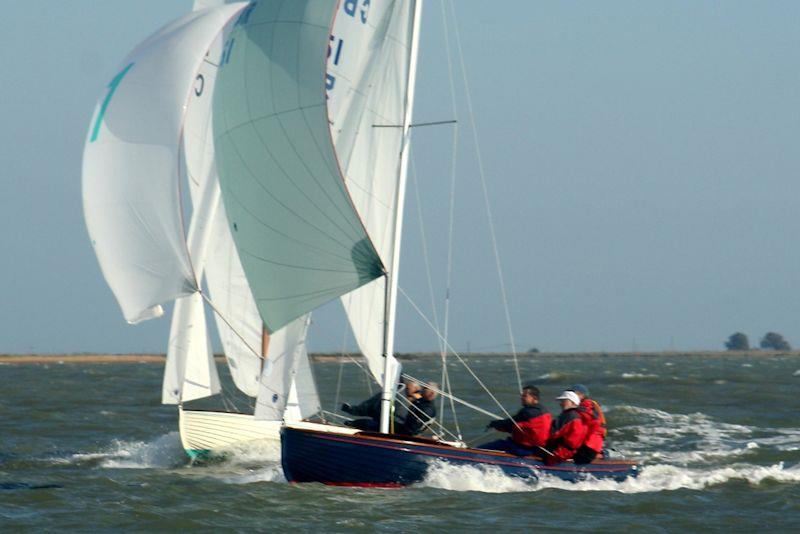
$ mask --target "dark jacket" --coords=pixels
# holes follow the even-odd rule
[[[512,418],[494,421],[489,426],[503,432],[511,433],[511,438],[513,442],[522,446],[530,448],[545,445],[549,435],[552,422],[552,416],[545,408],[538,404],[531,406],[523,406]]]
[[[573,457],[577,449],[584,443],[587,432],[587,428],[583,422],[577,408],[571,408],[561,412],[559,416],[556,420],[553,427],[553,432],[547,444],[547,448],[557,457],[562,461]]]
[[[359,404],[350,407],[347,411],[350,415],[369,417],[378,420],[380,419],[381,405],[381,398],[382,392],[380,391]]]
[[[427,424],[431,422],[436,416],[436,409],[434,403],[424,398],[421,398],[414,401],[408,408],[408,413],[405,417],[404,421],[400,424],[396,419],[395,428],[395,434],[415,435],[421,432]]]

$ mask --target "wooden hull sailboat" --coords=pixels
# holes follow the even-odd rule
[[[467,466],[482,469],[498,469],[508,476],[536,480],[542,476],[553,476],[566,481],[576,482],[590,477],[620,481],[637,476],[639,468],[634,461],[598,459],[587,465],[576,465],[571,461],[549,466],[536,456],[522,457],[502,452],[460,447],[444,442],[423,438],[362,432],[343,434],[330,427],[323,430],[297,427],[289,424],[282,428],[282,463],[285,476],[289,482],[319,482],[330,485],[376,487],[399,487],[423,481],[432,464],[438,461],[457,466]]]

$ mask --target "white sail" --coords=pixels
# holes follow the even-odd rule
[[[168,25],[146,40],[127,56],[98,102],[87,137],[83,162],[83,190],[84,212],[89,234],[105,278],[112,290],[127,321],[134,323],[161,315],[161,304],[197,291],[197,284],[185,243],[178,180],[180,136],[184,111],[196,73],[210,43],[224,24],[243,7],[239,4],[191,13]]]
[[[305,343],[304,342],[297,360],[296,373],[289,394],[286,408],[284,414],[284,420],[289,421],[298,421],[309,417],[321,411],[321,405],[317,391],[309,357],[307,352]]]
[[[357,2],[344,2],[336,16],[328,64],[328,92],[332,134],[352,199],[384,264],[391,267],[397,254],[395,245],[400,239],[400,228],[396,227],[397,213],[403,209],[404,169],[400,169],[400,156],[404,141],[406,118],[410,116],[411,101],[407,91],[413,74],[411,66],[412,30],[416,1],[372,2],[366,6]],[[368,362],[371,373],[381,384],[384,367],[384,331],[386,280],[384,276],[346,295],[341,298],[357,342]],[[391,375],[399,376],[399,365],[393,357],[388,361]],[[391,276],[397,276],[396,269],[390,269]]]
[[[308,315],[293,321],[270,337],[269,357],[264,361],[264,367],[261,377],[260,388],[257,398],[255,412],[256,419],[263,420],[282,420],[289,397],[290,390],[293,386],[299,363],[302,358],[307,361],[305,339],[310,319]]]
[[[192,11],[197,11],[203,9],[213,7],[218,7],[225,4],[225,0],[195,0],[192,7]]]
[[[212,41],[206,43],[207,51],[196,72],[192,76],[192,89],[186,105],[185,117],[182,130],[183,167],[193,207],[192,217],[187,238],[187,246],[197,280],[202,279],[214,223],[220,203],[219,186],[214,173],[214,156],[210,106],[217,66],[222,51],[223,27],[231,17],[220,21]],[[176,404],[216,394],[220,391],[219,379],[208,337],[203,300],[198,292],[190,296],[176,299],[171,326],[164,377],[162,387],[162,403]],[[247,5],[239,3],[237,10],[231,16]]]
[[[203,301],[199,292],[176,300],[173,312],[171,335],[168,345],[168,354],[162,390],[162,404],[177,404],[206,397],[220,392],[220,385],[212,351],[208,339]]]
[[[252,397],[257,396],[261,367],[260,351],[263,325],[254,301],[229,229],[223,205],[220,203],[213,225],[213,231],[206,266],[206,279],[210,297],[219,314],[214,314],[220,339],[234,383],[239,390]]]

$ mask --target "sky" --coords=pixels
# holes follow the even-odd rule
[[[514,336],[519,350],[568,351],[691,350],[720,349],[730,333],[743,331],[754,345],[768,330],[782,333],[790,343],[800,346],[800,248],[794,243],[800,211],[800,105],[800,3],[772,1],[574,2],[456,0],[457,19],[447,16],[449,29],[459,28],[479,144],[474,143],[458,54],[454,55],[457,109],[452,111],[440,0],[427,0],[423,12],[414,122],[458,119],[458,125],[418,128],[414,134],[399,285],[431,320],[444,316],[453,131],[458,139],[449,340],[457,350],[507,350],[509,339],[478,169],[478,151],[483,162]],[[169,328],[168,317],[133,326],[126,324],[101,274],[86,233],[81,204],[81,157],[94,105],[128,51],[162,25],[190,10],[190,0],[86,1],[0,0],[4,15],[0,20],[0,239],[0,353],[164,352]],[[335,302],[316,313],[309,343],[312,350],[333,351],[352,347],[339,306]],[[404,352],[437,349],[437,338],[402,296],[398,306],[397,349]],[[429,290],[424,251],[428,255],[433,294]]]

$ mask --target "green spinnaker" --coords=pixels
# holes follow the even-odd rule
[[[274,332],[296,318],[383,275],[384,267],[354,208],[341,175],[329,129],[325,91],[326,57],[336,0],[277,0],[259,2],[246,17],[240,18],[227,41],[215,89],[213,108],[215,148],[222,195],[236,245],[262,319],[270,332]]]

